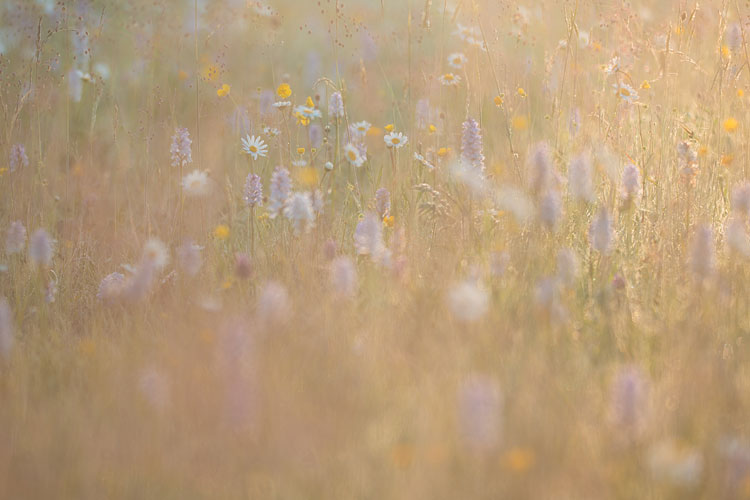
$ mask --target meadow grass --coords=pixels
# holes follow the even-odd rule
[[[748,183],[750,6],[736,0],[685,1],[293,0],[6,0],[0,4],[0,229],[4,243],[0,266],[0,498],[502,499],[750,499],[750,378],[746,335],[750,332],[750,187]]]

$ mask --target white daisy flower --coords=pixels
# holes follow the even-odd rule
[[[620,71],[621,67],[620,65],[620,61],[619,57],[615,56],[603,67],[604,72],[609,76],[611,76]]]
[[[639,97],[637,92],[629,84],[619,82],[612,85],[615,90],[615,94],[619,97],[624,101],[628,103],[632,103],[636,101]]]
[[[155,269],[163,269],[169,261],[169,252],[165,244],[157,238],[152,237],[145,243],[143,251],[143,261],[151,266]]]
[[[458,86],[461,81],[461,77],[453,73],[448,73],[441,75],[438,79],[442,85],[447,86]]]
[[[467,61],[466,56],[462,53],[451,53],[448,58],[448,64],[452,67],[456,69],[461,69]]]
[[[259,156],[262,157],[266,157],[268,150],[268,146],[264,142],[259,136],[252,136],[247,135],[246,137],[241,139],[243,149],[245,152],[253,157],[253,160],[257,160]]]
[[[399,132],[392,132],[384,136],[384,141],[388,148],[394,148],[398,149],[405,145],[408,141],[408,137]]]
[[[271,138],[276,137],[280,135],[280,130],[276,128],[267,126],[266,125],[263,129],[263,134]]]
[[[457,23],[457,29],[454,33],[460,38],[464,41],[470,41],[477,38],[481,36],[480,30],[474,27],[469,26],[465,26],[460,23]]]
[[[353,166],[358,167],[362,166],[362,165],[366,159],[365,157],[361,155],[357,147],[352,144],[347,144],[344,148],[344,153],[347,159]]]
[[[184,176],[182,180],[182,187],[186,195],[192,197],[202,197],[209,193],[209,181],[207,173],[203,171],[196,170]]]
[[[314,105],[311,105],[311,101],[304,105],[299,105],[294,108],[295,115],[300,115],[309,120],[312,120],[316,118],[320,118],[322,115],[321,111],[315,108]]]
[[[361,122],[354,123],[352,126],[352,131],[359,135],[364,136],[371,127],[370,123],[366,121],[359,121]]]
[[[478,47],[483,50],[487,50],[481,38],[482,37],[481,32],[478,28],[466,26],[464,26],[458,23],[455,33],[460,38],[467,43],[472,46]]]

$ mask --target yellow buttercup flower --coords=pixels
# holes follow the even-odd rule
[[[394,125],[392,124],[387,124],[389,125],[385,125],[384,129],[388,132],[389,132],[393,131],[394,127]]]
[[[435,133],[437,131],[437,127],[435,125],[431,124],[430,124],[428,128],[428,129],[430,133]]]
[[[300,184],[307,187],[312,187],[318,185],[319,178],[318,171],[313,167],[304,167],[299,170],[297,175],[297,179]]]
[[[502,95],[496,95],[493,100],[495,105],[499,107],[503,105],[504,100]]]
[[[535,455],[533,449],[514,447],[507,451],[502,458],[502,463],[504,467],[512,472],[521,473],[525,472],[533,466],[535,462]]]
[[[299,155],[303,155],[305,152],[305,148],[303,147],[299,147],[297,148],[297,152]]]
[[[276,91],[277,94],[280,98],[285,99],[292,95],[292,91],[290,85],[286,83],[281,83],[283,84],[279,85]]]
[[[388,215],[390,216],[386,216],[383,218],[383,222],[384,226],[389,227],[393,227],[394,225],[395,219],[393,215]]]
[[[80,341],[78,345],[79,352],[85,356],[90,357],[94,355],[96,351],[97,347],[96,341],[93,338],[89,337]]]
[[[213,233],[214,237],[220,240],[226,240],[230,234],[230,230],[228,226],[223,224],[219,224],[214,230]]]
[[[735,131],[736,131],[739,126],[739,121],[732,117],[728,117],[723,123],[723,127],[725,131],[731,133]]]
[[[651,87],[650,83],[646,80],[645,79],[641,85],[641,88],[646,90],[651,88]]]
[[[512,118],[511,123],[513,129],[518,130],[524,130],[528,128],[528,118],[524,115],[517,115]]]
[[[396,444],[391,451],[391,458],[394,465],[395,466],[400,469],[405,469],[411,466],[414,459],[414,447],[408,444]]]
[[[437,153],[439,157],[446,157],[451,151],[451,149],[446,147],[442,147],[438,149]]]
[[[526,92],[523,88],[519,87],[517,91],[519,96],[523,97],[523,98],[527,97],[527,93]]]
[[[217,96],[220,97],[224,97],[230,94],[230,85],[229,85],[225,83],[218,89],[217,90]]]

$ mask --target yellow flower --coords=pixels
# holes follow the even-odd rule
[[[297,148],[297,152],[299,155],[303,155],[305,152],[305,148],[303,147],[299,147]]]
[[[303,167],[298,171],[297,178],[299,183],[304,186],[308,187],[312,187],[318,185],[319,178],[317,170],[313,167]]]
[[[217,96],[220,97],[224,97],[230,94],[230,85],[229,85],[225,83],[218,89],[217,90]]]
[[[310,122],[310,119],[306,117],[301,113],[296,113],[295,116],[297,121],[297,125],[307,126]]]
[[[435,125],[431,124],[430,124],[428,128],[428,129],[430,133],[435,133],[437,131],[437,127]]]
[[[512,118],[511,123],[513,129],[518,130],[524,130],[528,128],[528,118],[524,115],[517,115]]]
[[[726,59],[730,59],[731,57],[731,52],[730,48],[726,45],[722,45],[721,48],[721,54],[722,58]]]
[[[392,124],[387,124],[389,125],[385,125],[384,129],[388,132],[390,132],[394,129],[394,125]]]
[[[535,462],[535,455],[533,449],[514,447],[509,450],[503,455],[502,462],[503,466],[511,471],[519,473],[525,472],[533,466]]]
[[[527,94],[523,88],[519,87],[517,91],[519,96],[523,97],[523,98],[527,97]]]
[[[499,107],[503,105],[504,99],[502,95],[498,95],[494,97],[494,104]]]
[[[738,120],[732,117],[728,117],[723,123],[723,127],[725,131],[731,133],[737,130],[739,124]]]
[[[414,448],[408,444],[396,444],[391,451],[391,459],[393,463],[397,468],[402,469],[408,468],[412,464],[414,457]]]
[[[87,357],[91,357],[96,351],[97,343],[92,337],[88,337],[83,339],[79,342],[78,346],[80,353]]]
[[[277,94],[280,98],[285,99],[291,96],[292,92],[291,87],[286,83],[281,83],[283,84],[279,85],[276,91]]]
[[[730,154],[726,154],[722,156],[720,161],[722,166],[728,167],[733,161],[733,156]]]
[[[204,342],[208,344],[210,344],[214,342],[215,336],[214,332],[209,328],[204,328],[199,334],[199,338]]]
[[[228,238],[230,234],[230,230],[228,226],[223,224],[217,225],[213,232],[214,237],[221,240],[224,240]]]
[[[383,130],[377,127],[371,127],[367,130],[366,135],[371,137],[375,136],[379,136],[383,134]]]
[[[394,216],[392,215],[388,216],[386,216],[383,218],[383,222],[384,226],[389,227],[393,227],[395,220]]]
[[[202,73],[203,78],[208,81],[215,81],[219,74],[219,69],[216,65],[210,64],[205,66]]]
[[[306,106],[309,108],[314,108],[315,106],[313,101],[311,97],[309,95],[306,100]]]
[[[740,88],[739,87],[736,92],[737,97],[741,98],[744,97],[744,90]]]
[[[697,152],[699,157],[705,157],[708,152],[708,147],[704,145],[703,145],[699,147]]]
[[[431,445],[427,446],[425,453],[427,462],[433,465],[438,465],[446,462],[450,454],[448,447],[444,444],[440,443],[436,443]]]
[[[446,147],[442,147],[438,149],[437,153],[439,157],[446,157],[451,151],[451,149]]]
[[[651,88],[651,87],[650,83],[646,80],[645,79],[641,85],[641,88],[646,90]]]

